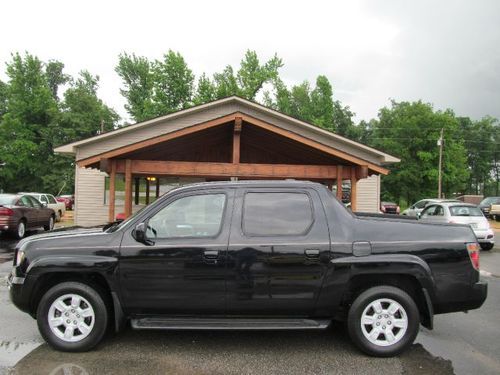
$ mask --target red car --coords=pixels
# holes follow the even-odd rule
[[[53,229],[55,220],[55,212],[41,203],[35,198],[29,195],[9,194],[0,194],[0,231],[5,232],[10,232],[20,239],[24,237],[27,230],[43,227],[46,231]]]
[[[65,204],[66,210],[71,210],[73,209],[74,201],[74,196],[72,195],[63,195],[56,197],[56,200],[60,202],[64,202]]]

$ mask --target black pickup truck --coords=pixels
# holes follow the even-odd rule
[[[16,248],[13,269],[9,278],[10,296],[15,306],[36,318],[41,335],[54,348],[65,351],[82,351],[90,349],[100,342],[109,326],[118,331],[129,321],[133,329],[326,329],[333,320],[346,321],[352,341],[369,355],[390,356],[399,353],[414,342],[420,324],[432,329],[434,314],[478,309],[486,299],[487,287],[479,278],[479,247],[472,229],[466,226],[429,224],[394,218],[358,217],[343,207],[330,191],[320,184],[294,181],[244,181],[196,184],[175,189],[127,220],[104,229],[43,234],[22,240]]]

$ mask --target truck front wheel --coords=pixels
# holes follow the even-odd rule
[[[420,322],[419,311],[412,297],[404,291],[398,288],[390,286],[376,286],[363,292],[353,301],[348,314],[348,330],[352,341],[364,352],[370,355],[382,357],[389,357],[400,353],[410,346],[417,336]]]
[[[96,290],[85,284],[77,282],[63,282],[53,287],[45,293],[38,306],[37,313],[37,322],[39,330],[44,339],[54,348],[61,351],[75,352],[88,351],[98,344],[105,334],[108,322],[108,312],[102,297]]]

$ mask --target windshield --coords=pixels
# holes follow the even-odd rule
[[[476,207],[470,206],[450,206],[449,209],[452,216],[471,216],[478,217],[483,216],[483,215],[480,209]]]
[[[481,201],[480,205],[484,206],[488,206],[489,205],[494,204],[498,201],[500,201],[500,197],[487,197]]]
[[[14,204],[16,197],[11,195],[0,195],[0,205],[10,205]]]

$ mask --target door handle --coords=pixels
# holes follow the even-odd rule
[[[219,255],[219,251],[217,250],[205,250],[203,254],[203,256],[207,259],[217,259]]]
[[[320,251],[319,249],[306,249],[305,252],[306,257],[313,258],[319,257]]]

